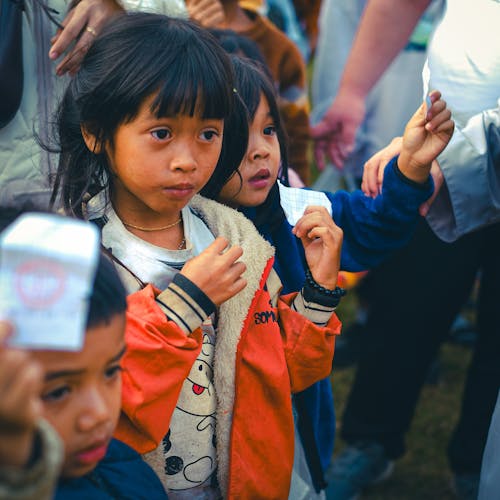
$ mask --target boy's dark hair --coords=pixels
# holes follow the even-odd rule
[[[133,120],[145,99],[157,93],[151,109],[158,117],[182,114],[194,115],[199,114],[204,118],[226,119],[232,111],[234,98],[232,69],[228,57],[218,43],[207,31],[188,21],[154,14],[133,13],[117,18],[108,24],[89,49],[78,72],[69,84],[58,110],[56,135],[60,157],[52,195],[52,204],[60,197],[66,212],[83,218],[82,200],[87,193],[94,194],[108,185],[112,188],[112,179],[107,162],[104,145],[113,146],[113,138],[119,125]],[[237,168],[246,150],[247,138],[247,124],[241,124],[236,131],[225,126],[220,163],[231,163]],[[89,151],[82,137],[82,127],[97,139],[95,152]],[[226,170],[216,169],[215,178],[226,175]],[[228,179],[218,178],[217,183],[223,185]]]
[[[114,315],[124,313],[127,307],[126,298],[126,292],[124,287],[113,264],[104,254],[100,253],[94,281],[91,294],[89,300],[89,306],[86,329],[92,328],[109,322]]]

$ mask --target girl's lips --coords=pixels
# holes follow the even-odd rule
[[[195,193],[195,189],[193,185],[186,185],[182,185],[172,186],[164,188],[164,192],[168,193],[168,195],[174,198],[182,199],[193,196]]]
[[[87,465],[99,462],[101,460],[105,457],[108,447],[109,441],[105,441],[97,444],[83,451],[76,453],[75,458],[82,464]]]
[[[264,188],[268,186],[270,179],[270,173],[268,169],[261,169],[253,176],[248,180],[249,184],[254,188],[261,189],[259,188]]]

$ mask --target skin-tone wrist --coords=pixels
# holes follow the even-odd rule
[[[411,159],[409,154],[403,148],[397,161],[398,167],[402,174],[409,179],[415,182],[422,184],[426,182],[429,177],[429,174],[431,166],[430,163],[427,167],[420,165],[414,165]]]
[[[27,430],[16,432],[0,432],[0,465],[12,467],[23,467],[27,465],[32,453],[33,449],[35,434],[35,429],[25,429]]]

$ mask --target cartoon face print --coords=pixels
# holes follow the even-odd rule
[[[184,383],[178,403],[177,408],[189,414],[201,416],[208,416],[215,412],[216,399],[213,383],[213,372],[212,365],[214,353],[214,346],[211,342],[209,335],[204,334],[201,352],[192,367],[190,373]]]
[[[213,371],[212,366],[215,347],[210,334],[204,333],[201,352],[193,365],[189,375],[185,381],[175,410],[172,416],[170,431],[164,439],[163,444],[165,459],[165,472],[167,476],[167,483],[169,491],[178,490],[186,490],[204,484],[208,484],[216,468],[215,429],[215,423],[216,397],[213,382]],[[206,325],[202,325],[202,329],[207,331],[214,330],[209,321]]]

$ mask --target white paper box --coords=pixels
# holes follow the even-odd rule
[[[67,217],[50,214],[28,213],[21,216],[0,234],[0,316],[8,319],[14,326],[15,333],[9,340],[10,345],[29,348],[67,350],[78,350],[82,348],[88,310],[88,299],[91,293],[99,252],[99,230],[92,224]]]

